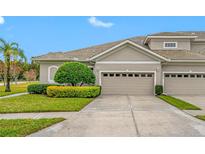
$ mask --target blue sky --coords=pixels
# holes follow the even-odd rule
[[[205,17],[100,17],[89,17],[83,16],[85,17],[0,17],[0,38],[3,38],[8,41],[17,41],[24,50],[29,60],[33,56],[41,55],[47,53],[51,51],[64,51],[76,49],[90,46],[131,37],[140,35],[144,35],[157,32],[166,31],[205,31]]]

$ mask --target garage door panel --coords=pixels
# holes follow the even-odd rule
[[[170,75],[165,76],[164,79],[164,92],[168,94],[187,94],[200,95],[204,95],[205,93],[205,76],[202,74],[195,74],[191,73],[193,74],[184,74],[180,75],[180,77],[176,76],[179,74],[175,74],[175,77],[173,77]]]
[[[143,74],[137,73],[139,74],[133,73],[115,73],[111,77],[110,74],[113,74],[113,73],[104,73],[107,75],[105,76],[102,74],[101,82],[102,80],[102,94],[123,94],[142,95],[153,95],[153,93],[154,75],[149,73],[150,74],[144,73]],[[118,76],[115,75],[118,74]],[[124,75],[124,76],[121,75],[125,74]]]

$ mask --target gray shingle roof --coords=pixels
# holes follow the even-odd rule
[[[196,40],[201,39],[205,39],[205,32],[203,31],[199,31],[193,32],[195,31],[191,32],[182,32],[185,33],[190,34],[190,33],[199,37],[196,38]]]
[[[69,51],[63,52],[51,52],[47,54],[32,58],[35,60],[72,60],[74,59],[83,60],[81,61],[86,60],[91,57],[96,55],[114,46],[121,42],[122,41],[116,41],[118,42],[114,42],[101,45],[94,46],[86,48],[81,48],[83,49]]]
[[[68,51],[64,52],[51,52],[47,54],[39,56],[33,58],[33,60],[72,60],[78,58],[78,60],[86,60],[108,49],[115,46],[120,43],[126,40],[127,39],[123,40],[122,40],[114,42],[104,44],[100,45],[92,46],[93,47],[84,48],[77,50]],[[133,37],[128,39],[142,46],[147,48],[147,46],[143,44],[143,39],[144,41],[145,37]]]
[[[197,36],[197,39],[205,39],[205,31],[180,31],[178,32],[165,32],[155,33],[147,36]]]
[[[178,32],[161,32],[159,33],[155,33],[147,36],[196,36],[196,34],[192,33]]]
[[[143,42],[146,37],[144,36],[140,36],[138,37],[134,37],[118,41],[90,47],[77,50],[68,51],[62,52],[51,52],[47,54],[35,57],[33,57],[33,60],[43,61],[50,60],[74,60],[85,61],[92,57],[101,53],[104,51],[109,49],[126,40],[130,40],[141,46],[149,49],[149,47],[148,46],[143,44]],[[184,51],[152,51],[164,57],[169,59],[173,59],[184,60],[184,59],[191,60],[204,59],[205,61],[205,53],[204,55],[196,52]],[[193,36],[197,35],[199,37],[196,39],[205,39],[205,32],[161,32],[163,33],[158,33],[150,35],[149,36],[175,36]]]

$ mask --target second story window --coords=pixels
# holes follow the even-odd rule
[[[177,48],[177,42],[164,42],[164,48]]]

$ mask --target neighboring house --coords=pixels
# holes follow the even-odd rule
[[[53,80],[55,72],[62,63],[70,61],[78,61],[87,64],[94,72],[97,79],[96,84],[102,85],[102,94],[123,94],[146,95],[153,95],[155,85],[163,85],[164,89],[164,93],[171,94],[205,94],[205,32],[163,32],[143,37],[136,37],[128,39],[96,46],[81,49],[73,51],[63,52],[54,52],[32,58],[36,61],[40,63],[40,81],[43,83],[50,83],[54,82]]]

